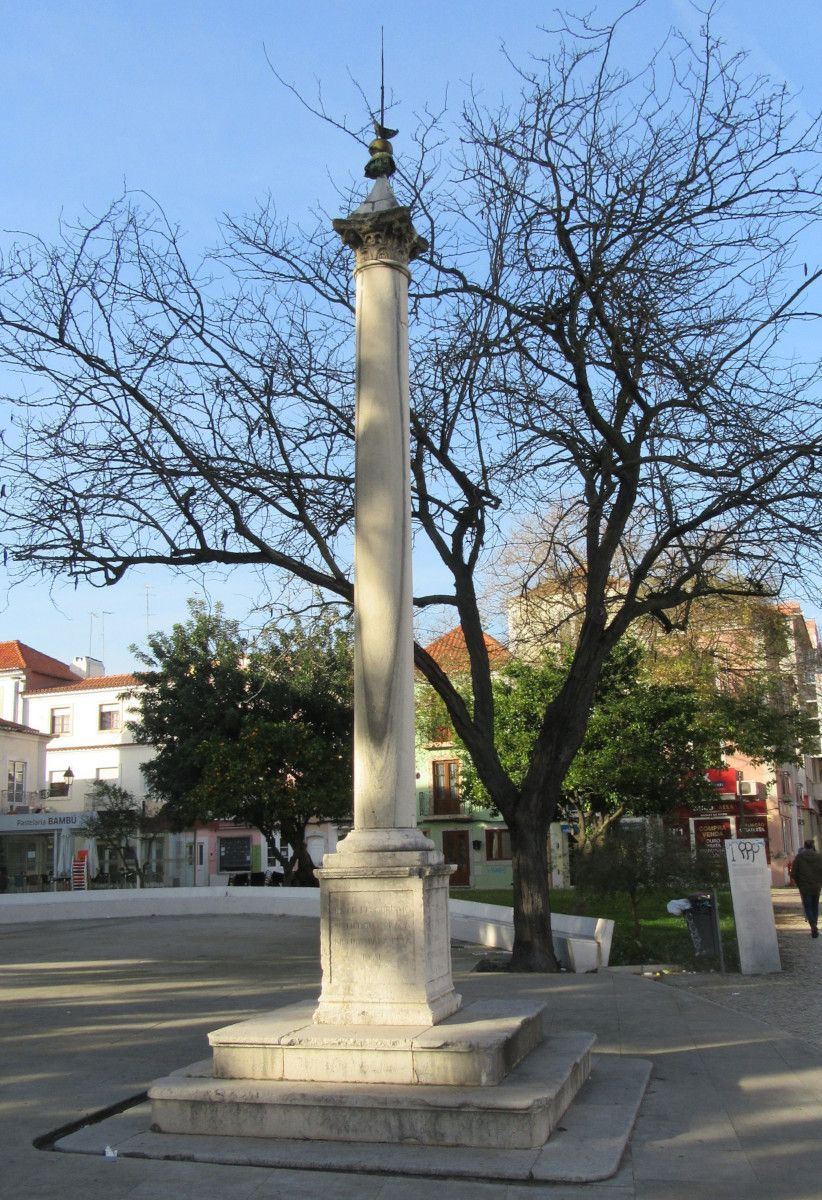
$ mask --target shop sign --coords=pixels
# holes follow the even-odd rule
[[[0,816],[0,833],[33,831],[34,832],[50,832],[77,829],[84,825],[88,819],[94,817],[94,812],[77,812],[75,813],[51,813],[17,814]]]
[[[731,825],[729,817],[718,816],[714,818],[702,817],[694,819],[694,837],[696,848],[717,857],[724,853],[724,841],[731,837]]]
[[[745,821],[757,815],[767,815],[767,803],[765,799],[742,800],[722,800],[717,798],[711,805],[709,811],[699,815],[712,815],[717,812],[730,816],[741,817]]]
[[[739,770],[730,768],[711,768],[706,774],[706,780],[720,792],[732,794],[736,795],[738,788],[738,782],[741,777],[741,773]]]

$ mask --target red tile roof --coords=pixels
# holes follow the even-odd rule
[[[462,626],[457,626],[425,647],[426,651],[434,658],[443,670],[460,671],[468,671],[470,665]],[[509,652],[499,641],[487,634],[483,634],[491,668],[498,668],[510,661],[511,656]]]
[[[42,653],[17,640],[0,642],[0,670],[21,669],[56,678],[71,679],[77,678],[67,664]]]
[[[138,679],[132,674],[118,674],[116,675],[100,676],[83,679],[75,676],[72,683],[60,684],[52,687],[33,689],[26,694],[31,695],[37,694],[81,691],[87,691],[99,689],[114,688],[126,689],[138,685]]]
[[[41,731],[31,727],[1,718],[0,719],[0,732],[9,732],[25,734],[48,738],[49,734],[45,734]]]

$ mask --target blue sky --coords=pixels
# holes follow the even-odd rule
[[[377,101],[379,77],[379,27],[385,23],[387,85],[398,101],[390,123],[408,129],[424,104],[457,106],[469,79],[492,101],[515,90],[501,45],[519,60],[542,44],[537,27],[551,24],[555,5],[534,0],[424,0],[391,8],[374,0],[306,0],[301,4],[261,0],[40,0],[0,0],[0,144],[4,147],[0,229],[29,231],[51,239],[60,217],[100,211],[124,186],[145,189],[185,228],[192,253],[214,241],[220,214],[252,210],[255,199],[271,191],[282,214],[297,218],[311,205],[334,208],[334,180],[346,182],[361,172],[362,156],[347,138],[310,118],[273,77],[265,53],[283,76],[311,95],[320,81],[329,110],[360,120],[363,111],[352,77]],[[154,570],[104,590],[35,583],[0,593],[0,641],[16,637],[60,658],[104,650],[108,670],[125,671],[134,663],[127,647],[184,616],[186,596],[207,592],[241,620],[261,590],[254,576],[192,581]],[[822,13],[818,0],[792,0],[781,7],[765,0],[724,0],[714,21],[730,47],[749,49],[755,68],[802,90],[807,110],[819,108],[822,89],[818,66]],[[620,51],[639,62],[671,24],[697,30],[701,20],[686,0],[649,0]],[[606,0],[597,7],[608,18],[623,6]]]

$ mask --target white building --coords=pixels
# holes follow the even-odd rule
[[[99,660],[78,657],[70,666],[17,641],[0,642],[0,784],[5,784],[0,799],[0,890],[30,890],[45,886],[67,885],[74,851],[86,847],[94,873],[100,868],[94,845],[82,836],[82,826],[91,808],[92,783],[100,779],[119,784],[140,800],[146,792],[139,766],[152,756],[152,747],[138,746],[125,725],[137,713],[135,700],[123,700],[123,692],[137,686],[132,675],[105,676]]]
[[[17,640],[0,643],[0,717],[9,721],[24,724],[28,723],[25,712],[24,695],[27,690],[61,685],[75,681],[84,673],[74,670],[67,664],[42,653]]]
[[[121,881],[122,870],[111,853],[83,836],[83,825],[94,808],[94,783],[115,783],[141,803],[146,799],[146,786],[141,766],[155,756],[154,746],[138,744],[128,725],[139,718],[140,685],[132,674],[105,675],[100,660],[76,657],[70,666],[16,641],[0,645],[0,781],[9,780],[0,810],[0,892],[68,887],[74,854],[81,849],[88,857],[88,878],[105,886]],[[225,820],[202,823],[186,831],[164,830],[159,836],[143,839],[134,847],[149,884],[176,886],[224,884],[233,876],[263,875],[269,864],[266,842],[258,830]],[[337,830],[334,824],[312,821],[305,842],[315,864],[336,845]]]
[[[99,675],[30,690],[25,693],[24,703],[28,724],[49,734],[46,783],[49,807],[57,810],[88,810],[91,806],[91,795],[95,781],[106,781],[119,785],[140,801],[145,797],[145,783],[139,767],[153,757],[153,747],[138,744],[127,725],[139,715],[138,702],[134,696],[126,699],[125,693],[140,691],[134,675]]]

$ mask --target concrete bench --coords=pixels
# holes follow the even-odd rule
[[[614,922],[608,919],[552,913],[551,919],[554,950],[560,964],[568,970],[577,973],[587,973],[608,965],[613,934]],[[514,947],[513,908],[459,900],[450,900],[451,936],[455,939],[509,951]]]

